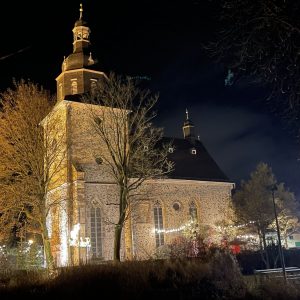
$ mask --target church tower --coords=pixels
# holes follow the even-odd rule
[[[83,8],[81,3],[80,5],[80,13],[79,18],[75,23],[73,30],[73,52],[68,57],[64,57],[62,65],[62,73],[56,78],[57,84],[57,102],[64,100],[66,96],[82,94],[90,91],[97,85],[97,81],[104,77],[104,73],[96,70],[97,64],[97,60],[92,57],[90,35],[91,31],[83,17]]]
[[[105,143],[98,138],[92,121],[95,115],[101,116],[104,124],[111,127],[109,107],[89,104],[81,102],[81,96],[93,91],[99,81],[107,78],[103,72],[97,70],[97,62],[93,57],[91,50],[90,35],[91,31],[83,17],[83,8],[80,4],[80,14],[73,29],[73,52],[63,60],[61,74],[56,78],[57,84],[57,103],[44,121],[45,128],[49,122],[55,123],[60,134],[52,138],[61,149],[62,155],[55,157],[55,164],[63,170],[51,181],[52,187],[48,194],[49,203],[51,202],[60,204],[52,207],[47,218],[47,223],[53,256],[56,266],[75,265],[92,260],[102,259],[111,260],[113,256],[113,250],[114,232],[112,223],[106,220],[115,220],[118,215],[118,205],[108,205],[117,193],[114,182],[105,164],[99,164],[96,160],[97,156],[104,157],[107,153]],[[131,252],[123,245],[124,251]],[[116,128],[112,127],[112,132],[117,132]],[[130,230],[128,234],[123,234],[131,237]]]

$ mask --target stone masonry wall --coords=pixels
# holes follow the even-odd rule
[[[203,181],[173,180],[157,180],[143,187],[146,192],[143,201],[138,200],[135,209],[137,217],[133,218],[133,226],[134,252],[133,256],[137,258],[148,258],[154,254],[156,247],[155,243],[154,210],[154,206],[158,201],[162,208],[164,229],[168,230],[178,228],[186,224],[190,221],[189,204],[193,201],[197,207],[197,211],[198,223],[208,225],[215,225],[217,222],[225,219],[228,212],[231,196],[232,183],[208,182]],[[172,241],[179,233],[164,233],[165,244],[171,243]],[[179,209],[175,210],[173,206],[175,202],[179,204]]]
[[[132,225],[132,237],[133,249],[132,258],[145,259],[152,257],[156,249],[155,241],[154,222],[154,205],[159,202],[163,211],[163,219],[164,229],[171,229],[178,228],[186,224],[190,221],[189,205],[193,200],[197,207],[198,222],[202,224],[213,225],[226,218],[228,212],[231,199],[231,191],[233,184],[229,183],[165,179],[167,180],[156,180],[146,184],[138,191],[139,196],[134,198],[131,217]],[[112,259],[113,251],[114,226],[111,224],[117,221],[118,211],[117,200],[118,192],[115,184],[107,183],[103,183],[99,182],[85,182],[85,199],[86,205],[100,207],[102,216],[102,230],[103,246],[102,251],[104,259],[108,260]],[[164,236],[165,240],[165,244],[171,243],[178,233],[169,233]],[[91,168],[86,169],[87,178],[97,177],[97,170]],[[180,207],[178,211],[173,208],[173,203],[178,203]],[[126,247],[123,240],[122,249]],[[121,255],[124,257],[123,250]]]

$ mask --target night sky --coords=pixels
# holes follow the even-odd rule
[[[159,92],[160,98],[157,108],[158,114],[156,125],[164,127],[166,136],[182,137],[182,126],[187,108],[196,127],[196,133],[216,161],[231,180],[237,183],[242,179],[247,179],[250,173],[261,160],[270,164],[278,180],[285,182],[288,187],[299,195],[298,179],[300,174],[299,147],[291,129],[278,117],[271,112],[271,107],[266,105],[264,99],[268,91],[249,83],[245,80],[241,80],[230,86],[224,86],[227,70],[213,60],[203,46],[215,37],[218,26],[218,10],[214,0],[193,0],[171,1],[166,0],[138,1],[96,1],[88,0],[83,2],[84,11],[83,15],[91,30],[91,39],[94,55],[99,61],[100,70],[107,72],[113,71],[119,74],[144,77],[145,85],[154,92]],[[63,57],[72,53],[72,29],[79,16],[79,1],[40,1],[36,4],[25,1],[18,3],[11,1],[1,5],[1,26],[0,65],[1,75],[0,90],[4,90],[12,84],[12,78],[23,78],[32,80],[55,92],[55,78],[60,74]]]

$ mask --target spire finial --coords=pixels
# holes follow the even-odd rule
[[[186,107],[186,120],[190,119],[189,118],[188,109]]]
[[[79,8],[80,14],[80,19],[79,17],[80,21],[82,19],[83,11],[83,6],[81,2],[80,5],[80,10]]]

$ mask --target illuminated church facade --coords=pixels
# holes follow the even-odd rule
[[[73,52],[63,60],[61,74],[56,78],[57,84],[57,102],[51,114],[59,117],[61,131],[65,136],[66,149],[65,168],[58,183],[49,194],[49,198],[54,197],[61,199],[60,206],[50,211],[47,221],[53,255],[57,266],[97,260],[112,260],[114,243],[114,222],[118,215],[118,205],[110,205],[117,202],[118,189],[115,183],[103,165],[97,163],[94,156],[100,144],[96,144],[87,111],[89,104],[80,103],[81,95],[90,91],[96,86],[98,81],[105,78],[105,74],[97,69],[97,64],[90,50],[90,30],[82,15],[83,11],[81,6],[80,16],[73,29]],[[187,114],[183,126],[183,138],[172,138],[174,148],[169,148],[169,159],[175,162],[175,170],[169,174],[168,178],[148,181],[140,188],[142,197],[131,213],[123,229],[121,252],[122,259],[146,259],[152,257],[159,247],[169,244],[192,219],[199,223],[213,226],[226,218],[231,198],[231,192],[234,186],[227,178],[207,151],[200,140],[196,139],[194,133],[194,126]],[[97,108],[106,110],[104,106]],[[165,138],[166,142],[171,139]]]

